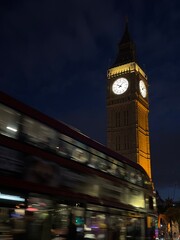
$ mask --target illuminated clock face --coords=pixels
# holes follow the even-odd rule
[[[127,79],[125,78],[120,78],[116,80],[115,80],[112,86],[112,90],[114,93],[115,94],[120,95],[124,93],[128,89],[129,83]]]
[[[139,82],[139,86],[140,92],[143,98],[145,98],[147,95],[147,91],[145,83],[141,80]]]

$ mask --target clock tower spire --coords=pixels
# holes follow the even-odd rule
[[[137,63],[136,49],[129,33],[128,24],[126,21],[125,31],[118,46],[118,53],[114,63],[107,71],[107,144],[110,148],[131,160],[141,165],[151,178],[150,144],[149,137],[149,132],[148,115],[149,111],[148,88],[148,80],[145,73]]]
[[[119,43],[119,47],[117,56],[115,61],[113,65],[114,67],[117,66],[131,62],[137,62],[136,52],[136,48],[134,42],[133,42],[129,33],[128,24],[128,22],[126,22],[125,30],[122,38],[120,42]]]

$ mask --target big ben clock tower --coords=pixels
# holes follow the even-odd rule
[[[108,147],[142,166],[151,178],[151,168],[149,135],[148,116],[149,111],[148,90],[148,83],[146,74],[137,63],[135,47],[128,30],[128,26],[126,23],[125,32],[120,42],[117,57],[113,65],[108,69],[107,76],[107,143]]]

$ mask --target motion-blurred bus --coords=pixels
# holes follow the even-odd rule
[[[151,182],[148,176],[142,167],[111,150],[105,146],[91,139],[77,130],[32,108],[0,91],[0,234],[5,239],[11,239],[11,235],[15,239],[66,239],[68,233],[69,215],[73,216],[73,220],[76,226],[77,239],[117,240],[138,239],[153,239],[155,236],[155,232],[157,220],[155,193]]]

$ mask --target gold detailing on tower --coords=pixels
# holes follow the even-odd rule
[[[128,73],[137,72],[141,74],[146,80],[147,78],[147,77],[143,70],[140,68],[138,64],[134,62],[131,62],[129,63],[115,67],[108,69],[107,74],[107,78],[109,79],[113,77],[115,77],[123,73]]]

